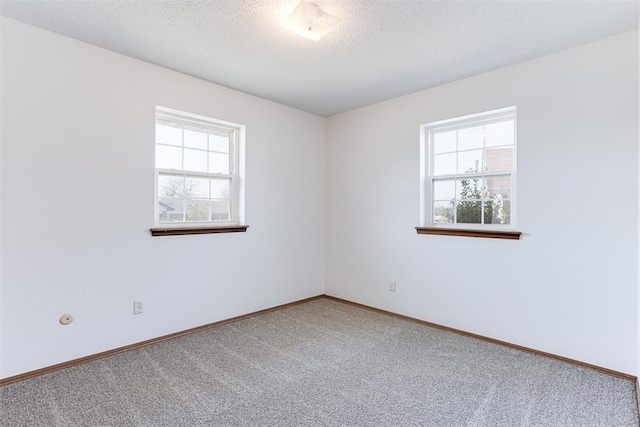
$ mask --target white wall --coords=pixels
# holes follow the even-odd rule
[[[113,348],[323,293],[324,271],[324,118],[303,112],[131,59],[2,17],[2,65],[1,202],[2,363],[0,377],[7,377]],[[156,104],[246,125],[246,220],[250,226],[247,233],[168,237],[151,237],[148,230],[154,219],[154,124]],[[75,316],[75,322],[66,327],[58,324],[59,315],[68,312]],[[132,315],[132,300],[143,300],[144,315]]]
[[[3,33],[3,26],[4,20],[0,19],[0,246],[1,248],[2,236],[2,199],[1,195],[3,190],[2,181],[2,154],[3,150],[2,137],[3,121],[2,108],[2,104],[1,100],[3,99],[2,92],[2,68],[1,63],[3,56],[3,43],[1,42]],[[0,270],[0,376],[1,374],[3,348],[2,329],[2,305],[1,301],[3,285],[2,284],[2,275]],[[0,269],[2,264],[2,252],[0,249]]]
[[[556,54],[331,117],[327,122],[326,293],[353,301],[635,375],[638,371],[637,274],[638,246],[638,35],[635,31]],[[419,216],[419,124],[516,105],[518,109],[518,229],[524,233],[520,241],[424,235],[416,235]],[[387,291],[388,280],[397,280],[397,292]]]
[[[638,329],[640,332],[640,267],[638,269],[638,282],[637,303],[638,309],[636,315],[636,321],[638,325]],[[640,104],[640,30],[638,33],[638,48],[637,52],[639,72],[638,73],[638,101]],[[640,373],[640,338],[638,339],[637,362],[637,368],[636,372]],[[638,112],[638,147],[639,145],[638,155],[640,156],[640,106]],[[640,410],[640,381],[636,381],[638,404]],[[640,266],[640,228],[639,226],[638,233],[639,256],[638,265]],[[640,187],[639,185],[638,201],[639,211],[638,224],[640,224]],[[638,172],[640,179],[640,166]],[[639,11],[639,23],[640,21],[640,9]],[[640,164],[640,157],[639,158],[639,166]]]

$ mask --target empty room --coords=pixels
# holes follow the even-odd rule
[[[623,0],[0,0],[0,426],[638,426],[638,377],[640,370],[639,173],[639,1]]]

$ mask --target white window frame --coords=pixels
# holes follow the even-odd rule
[[[157,147],[157,141],[154,130],[154,169],[155,173],[154,186],[154,223],[156,227],[170,228],[174,227],[179,228],[194,226],[223,226],[244,224],[244,154],[245,126],[238,124],[189,113],[164,107],[156,106],[155,123],[160,119],[216,131],[229,132],[230,136],[229,154],[230,158],[230,169],[228,174],[190,171],[184,170],[156,168],[155,155]],[[229,220],[185,221],[159,222],[159,205],[158,182],[160,175],[169,175],[189,177],[225,178],[230,180],[230,215]]]
[[[470,229],[479,230],[516,230],[517,206],[516,178],[517,160],[517,108],[514,106],[476,114],[420,125],[420,225],[426,227]],[[433,134],[445,131],[456,130],[504,121],[506,119],[511,119],[514,123],[513,150],[513,165],[511,171],[492,171],[473,173],[463,173],[443,175],[433,175],[434,158],[433,141]],[[447,223],[433,222],[433,182],[440,179],[480,178],[497,175],[510,175],[510,224]]]

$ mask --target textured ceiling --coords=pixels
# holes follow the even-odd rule
[[[322,40],[314,42],[288,32],[278,25],[297,5],[299,0],[74,0],[0,0],[0,13],[5,16],[117,52],[323,116],[327,116],[571,47],[638,28],[638,2],[634,0],[565,1],[549,0],[453,0],[441,1],[419,0],[315,0],[316,4],[342,19],[338,27]]]

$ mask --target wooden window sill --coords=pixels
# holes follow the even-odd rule
[[[425,234],[440,235],[455,236],[491,238],[519,240],[522,233],[518,231],[485,230],[451,228],[434,227],[416,227],[417,234]]]
[[[154,227],[150,229],[151,235],[154,236],[188,235],[201,234],[227,233],[246,232],[248,225],[208,225],[204,226],[193,226],[171,227]]]

